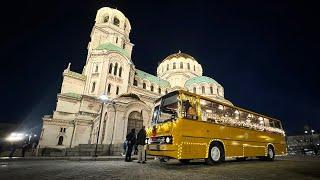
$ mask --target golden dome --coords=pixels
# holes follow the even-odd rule
[[[178,53],[175,53],[170,55],[166,57],[163,61],[170,60],[171,60],[175,58],[180,58],[181,57],[186,59],[190,59],[196,61],[192,56],[185,53],[182,53],[179,49]]]

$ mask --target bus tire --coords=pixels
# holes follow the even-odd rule
[[[212,142],[209,148],[208,157],[206,160],[206,163],[209,165],[215,165],[221,163],[223,161],[224,161],[225,156],[224,153],[224,149],[222,145],[220,143],[214,142],[213,144]]]
[[[275,157],[275,152],[273,146],[270,145],[268,146],[267,155],[265,159],[268,161],[273,161]]]
[[[181,159],[178,161],[182,164],[188,164],[190,161],[190,159]]]

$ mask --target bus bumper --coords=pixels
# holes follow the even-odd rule
[[[177,158],[178,153],[177,152],[178,147],[177,145],[169,144],[148,144],[146,149],[148,154],[151,155],[155,156],[166,157]]]

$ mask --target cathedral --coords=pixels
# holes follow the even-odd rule
[[[131,26],[129,21],[121,11],[107,7],[102,7],[97,13],[90,37],[92,37],[88,45],[88,53],[85,66],[83,68],[82,73],[72,71],[71,63],[63,72],[63,79],[61,87],[61,91],[57,94],[57,103],[52,115],[45,115],[43,118],[43,126],[40,137],[38,149],[68,149],[71,151],[80,147],[89,147],[98,143],[101,147],[105,146],[111,148],[112,154],[117,155],[121,151],[121,147],[128,132],[133,128],[139,130],[143,125],[147,127],[151,125],[150,120],[154,101],[161,96],[169,92],[180,89],[203,95],[221,102],[232,104],[224,98],[224,90],[222,86],[212,78],[203,75],[203,71],[202,67],[194,57],[180,51],[166,57],[157,67],[157,74],[153,75],[138,69],[135,65],[131,55],[134,45],[130,41],[129,35],[131,30]],[[98,98],[102,95],[108,96],[108,102],[103,102]]]

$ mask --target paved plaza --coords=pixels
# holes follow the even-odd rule
[[[59,160],[21,160],[5,162],[1,162],[0,171],[0,180],[8,179],[12,180],[17,179],[101,179],[162,179],[168,179],[172,180],[177,179],[261,179],[320,179],[320,158],[286,157],[270,162],[256,160],[238,161],[228,161],[216,166],[209,166],[200,161],[192,162],[187,165],[181,165],[178,161],[174,160],[164,163],[154,160],[150,160],[145,164],[139,164],[135,161],[131,162],[117,161],[81,161]]]

